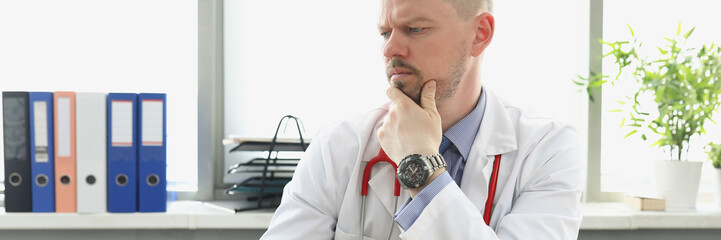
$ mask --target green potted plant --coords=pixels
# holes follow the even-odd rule
[[[656,146],[668,153],[670,159],[654,162],[654,173],[657,193],[666,199],[666,209],[685,209],[694,208],[700,177],[701,161],[686,161],[691,135],[705,134],[704,123],[711,120],[719,105],[719,95],[721,91],[721,47],[714,44],[697,48],[687,47],[686,42],[693,33],[694,27],[681,36],[681,24],[679,23],[675,38],[664,38],[669,44],[655,48],[661,53],[657,59],[639,55],[643,43],[635,37],[633,30],[629,25],[631,41],[601,42],[612,49],[602,57],[613,57],[620,72],[613,78],[592,72],[588,78],[579,77],[573,82],[586,88],[592,101],[592,88],[598,88],[610,81],[613,87],[619,81],[635,81],[638,86],[632,95],[618,102],[628,107],[612,111],[622,114],[621,127],[629,130],[625,137],[636,135],[647,141],[647,134],[656,134],[660,139],[651,145]],[[648,104],[641,100],[645,96],[651,98],[655,106]]]
[[[716,199],[717,203],[721,208],[721,144],[711,142],[707,146],[707,152],[708,160],[712,162],[713,167],[714,167],[717,179],[716,182]]]

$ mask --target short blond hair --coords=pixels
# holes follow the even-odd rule
[[[493,12],[493,0],[445,0],[448,2],[454,7],[456,11],[458,16],[462,19],[468,19],[475,16],[482,10],[482,12]]]

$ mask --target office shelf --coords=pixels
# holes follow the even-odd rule
[[[232,138],[222,140],[225,145],[235,145],[229,152],[252,151],[261,151],[269,153],[266,158],[255,158],[243,163],[236,164],[227,170],[225,174],[252,173],[257,173],[258,175],[249,178],[225,190],[225,193],[229,195],[235,195],[239,193],[251,193],[252,196],[247,198],[248,201],[257,201],[257,206],[246,208],[237,208],[236,211],[243,211],[256,209],[271,208],[277,207],[284,187],[290,180],[300,159],[294,158],[278,158],[280,152],[302,152],[306,150],[310,143],[310,139],[304,139],[301,130],[301,124],[299,119],[293,116],[287,115],[280,120],[273,138]],[[278,138],[278,134],[281,126],[285,121],[286,125],[293,119],[298,130],[298,138]]]

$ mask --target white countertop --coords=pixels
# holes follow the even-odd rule
[[[621,203],[585,203],[582,207],[584,218],[581,227],[582,230],[624,230],[647,229],[721,229],[721,208],[714,204],[707,204],[699,203],[696,210],[684,211],[639,211],[631,208]]]
[[[167,213],[97,213],[93,214],[73,213],[6,213],[1,208],[0,215],[0,230],[57,229],[171,229],[266,229],[273,213],[273,209],[247,211],[237,214],[232,210],[235,205],[231,202],[217,202],[209,203],[194,201],[178,201],[169,203]]]
[[[179,201],[170,203],[166,213],[105,213],[91,214],[69,213],[4,213],[4,208],[0,212],[0,230],[57,229],[74,230],[91,229],[236,229],[266,229],[273,213],[272,209],[248,211],[236,213],[232,210],[236,204],[232,202],[215,202]],[[584,203],[583,208],[584,218],[580,230],[622,230],[645,229],[721,229],[721,209],[713,205],[706,205],[700,204],[696,210],[683,212],[659,212],[634,210],[620,203]]]

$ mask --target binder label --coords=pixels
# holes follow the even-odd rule
[[[128,100],[113,100],[111,104],[112,110],[112,119],[111,117],[112,128],[111,145],[121,147],[131,147],[133,143],[133,106],[132,101]]]
[[[48,139],[47,106],[47,102],[43,101],[33,101],[34,113],[34,121],[35,157],[35,162],[49,162],[48,149]]]
[[[141,137],[143,146],[163,146],[163,101],[154,99],[146,99],[142,101],[142,130]]]
[[[27,107],[26,99],[18,97],[5,97],[4,94],[3,103],[4,135],[4,147],[5,161],[12,160],[22,160],[28,158],[27,151],[27,144],[29,140],[26,135],[27,131],[23,124],[27,120],[25,115],[23,113],[23,109]]]
[[[57,137],[58,141],[57,146],[58,156],[63,157],[71,157],[71,133],[70,104],[70,97],[59,97],[57,103],[58,109],[57,108],[58,123],[57,121],[58,129],[57,131],[58,135]]]

